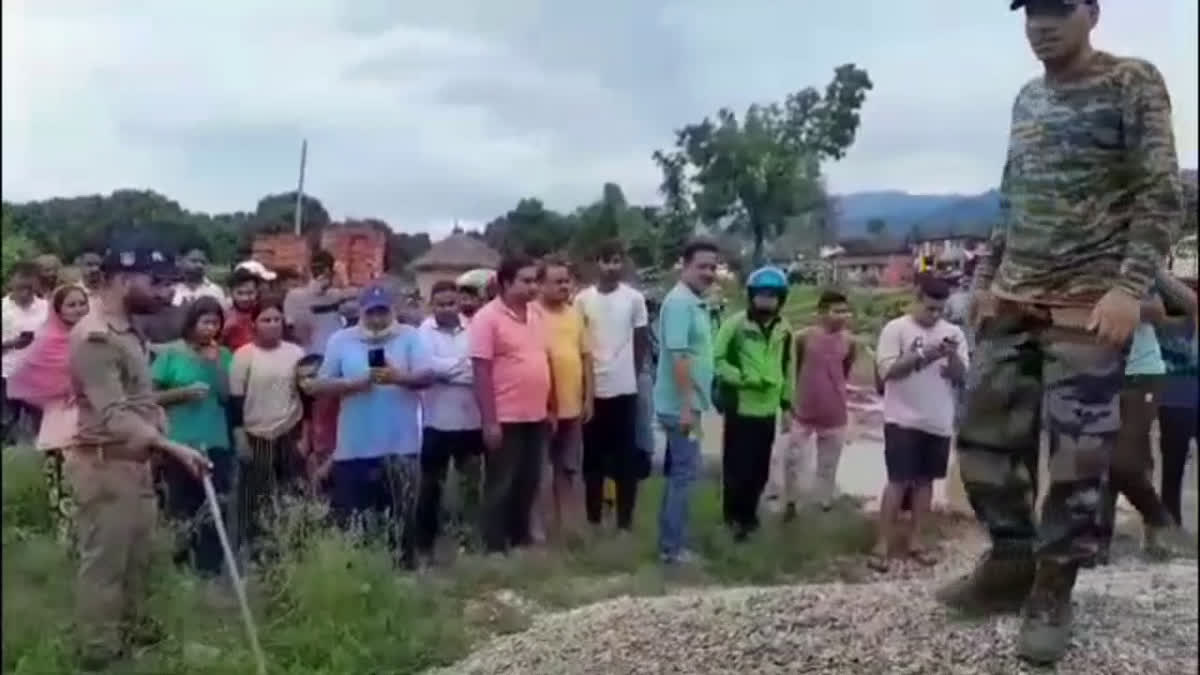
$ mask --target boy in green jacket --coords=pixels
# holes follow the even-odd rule
[[[747,310],[733,315],[720,326],[713,346],[716,371],[714,403],[724,417],[722,471],[724,519],[738,541],[746,539],[758,526],[758,504],[769,475],[771,453],[776,431],[778,412],[790,410],[794,376],[791,360],[792,343],[790,326],[780,315],[789,287],[786,273],[774,267],[762,267],[747,278]],[[786,431],[790,419],[785,413],[783,423]]]

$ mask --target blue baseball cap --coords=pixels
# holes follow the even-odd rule
[[[366,312],[380,308],[393,309],[395,305],[395,299],[391,291],[382,284],[371,284],[364,288],[359,297],[359,305],[361,311]]]

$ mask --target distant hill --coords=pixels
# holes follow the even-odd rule
[[[975,195],[947,194],[912,194],[900,191],[872,191],[852,193],[839,196],[839,239],[870,237],[868,222],[876,218],[883,220],[887,226],[886,233],[894,239],[904,239],[916,228],[922,237],[961,236],[965,235],[986,236],[999,216],[999,191],[994,189]],[[1181,176],[1186,183],[1190,183],[1191,195],[1196,194],[1197,173],[1195,168],[1181,170]],[[1188,206],[1194,215],[1194,203]]]
[[[840,238],[851,238],[869,236],[868,222],[876,218],[883,220],[887,226],[886,233],[893,237],[904,238],[916,227],[922,236],[939,236],[968,234],[982,236],[986,235],[999,213],[998,191],[990,190],[976,195],[948,194],[912,194],[900,191],[877,191],[853,193],[839,196]]]

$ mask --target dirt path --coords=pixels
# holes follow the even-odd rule
[[[861,584],[830,584],[692,592],[657,598],[621,598],[567,612],[539,616],[528,631],[494,640],[464,661],[437,673],[467,675],[631,675],[645,673],[709,674],[778,673],[957,675],[1035,673],[1015,658],[1012,645],[1020,620],[1013,615],[972,622],[958,620],[932,599],[933,587],[960,571],[965,558],[979,550],[979,540],[952,547],[960,552],[933,574],[900,568],[887,577]],[[1194,671],[1197,654],[1197,568],[1194,562],[1151,567],[1127,558],[1113,566],[1082,575],[1075,595],[1077,623],[1073,647],[1056,671],[1060,675],[1172,675]]]
[[[839,489],[842,493],[864,499],[865,508],[874,508],[886,478],[883,460],[882,405],[877,396],[869,389],[852,388],[851,423],[837,478]],[[935,484],[934,504],[953,512],[970,515],[971,511],[957,473],[957,463],[952,459],[948,479]],[[1196,455],[1194,450],[1184,479],[1183,510],[1185,528],[1194,533],[1200,532],[1200,497],[1197,490],[1198,481]],[[703,417],[703,440],[702,451],[708,464],[720,466],[722,419],[718,414],[708,414]],[[1118,502],[1124,518],[1134,517],[1132,508],[1123,498]],[[1046,442],[1043,438],[1042,475],[1046,475]],[[767,498],[780,482],[778,476],[772,476]],[[658,452],[660,460],[666,443],[660,434],[658,440]],[[1158,476],[1156,471],[1155,482],[1157,486]]]

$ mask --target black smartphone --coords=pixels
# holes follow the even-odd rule
[[[368,366],[373,369],[386,367],[386,363],[384,355],[384,350],[381,348],[370,349],[368,353]]]

